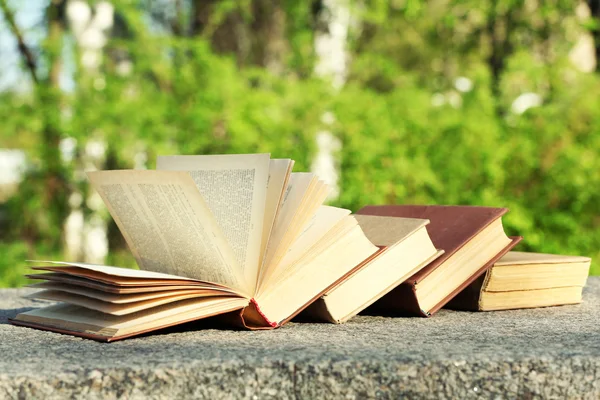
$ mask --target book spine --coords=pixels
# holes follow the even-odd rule
[[[248,306],[241,310],[240,315],[241,320],[243,327],[252,330],[267,329],[271,329],[276,328],[280,325],[276,322],[270,321],[267,316],[263,313],[255,299],[251,299]]]
[[[257,312],[264,318],[265,322],[267,322],[268,325],[274,328],[278,326],[279,325],[275,322],[270,321],[264,313],[263,313],[255,299],[251,299],[250,304],[251,304],[255,307]]]

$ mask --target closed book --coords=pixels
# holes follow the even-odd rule
[[[500,258],[510,250],[520,241],[522,237],[507,237],[502,225],[502,216],[509,211],[505,208],[482,207],[476,206],[417,205],[384,205],[382,206],[367,206],[358,211],[357,214],[410,218],[429,219],[427,230],[435,247],[445,251],[441,256],[417,272],[396,288],[376,302],[365,311],[369,313],[414,316],[430,316],[441,308],[463,289],[480,276]]]
[[[587,257],[511,251],[494,264],[487,272],[472,283],[447,304],[447,308],[459,310],[486,311],[555,306],[580,303],[582,299],[582,291],[589,273],[591,259]]]
[[[426,265],[441,255],[444,252],[435,248],[425,228],[430,221],[422,219],[360,215],[355,216],[366,237],[382,250],[372,257],[351,275],[329,290],[300,314],[300,319],[342,323],[348,320],[382,297]]]

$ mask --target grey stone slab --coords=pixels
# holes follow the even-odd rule
[[[484,313],[459,312],[443,310],[431,319],[410,318],[358,317],[343,325],[291,323],[278,330],[253,332],[214,329],[201,322],[163,332],[109,344],[9,325],[6,320],[21,311],[46,303],[21,298],[27,289],[0,290],[0,398],[188,398],[245,398],[249,399],[288,398],[438,398],[442,399],[499,398],[577,398],[600,399],[600,277],[591,277],[584,292],[584,304],[572,306]]]

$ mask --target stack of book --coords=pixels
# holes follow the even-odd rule
[[[292,173],[293,159],[270,159],[269,154],[181,156],[158,157],[157,170],[96,171],[88,174],[90,182],[103,199],[141,269],[135,270],[73,262],[38,261],[29,277],[41,282],[29,285],[40,290],[28,297],[56,301],[54,305],[21,313],[11,320],[13,324],[75,335],[103,341],[113,341],[189,321],[215,316],[225,323],[251,329],[274,329],[294,318],[342,323],[363,311],[369,314],[428,317],[443,307],[481,311],[580,303],[590,264],[590,258],[510,252],[522,238],[506,236],[501,221],[508,209],[475,206],[409,205],[366,206],[353,215],[349,210],[323,205],[328,193],[327,185],[312,173]]]

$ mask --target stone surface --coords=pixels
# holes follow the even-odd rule
[[[580,305],[538,309],[482,313],[442,311],[431,319],[408,318],[357,317],[344,325],[290,323],[279,330],[252,332],[215,329],[201,322],[164,332],[108,344],[68,336],[8,325],[7,318],[44,302],[19,298],[26,290],[0,290],[0,398],[160,398],[175,397],[264,399],[269,398],[444,398],[454,399],[485,398],[600,398],[600,277],[591,277],[584,292],[584,303]]]

